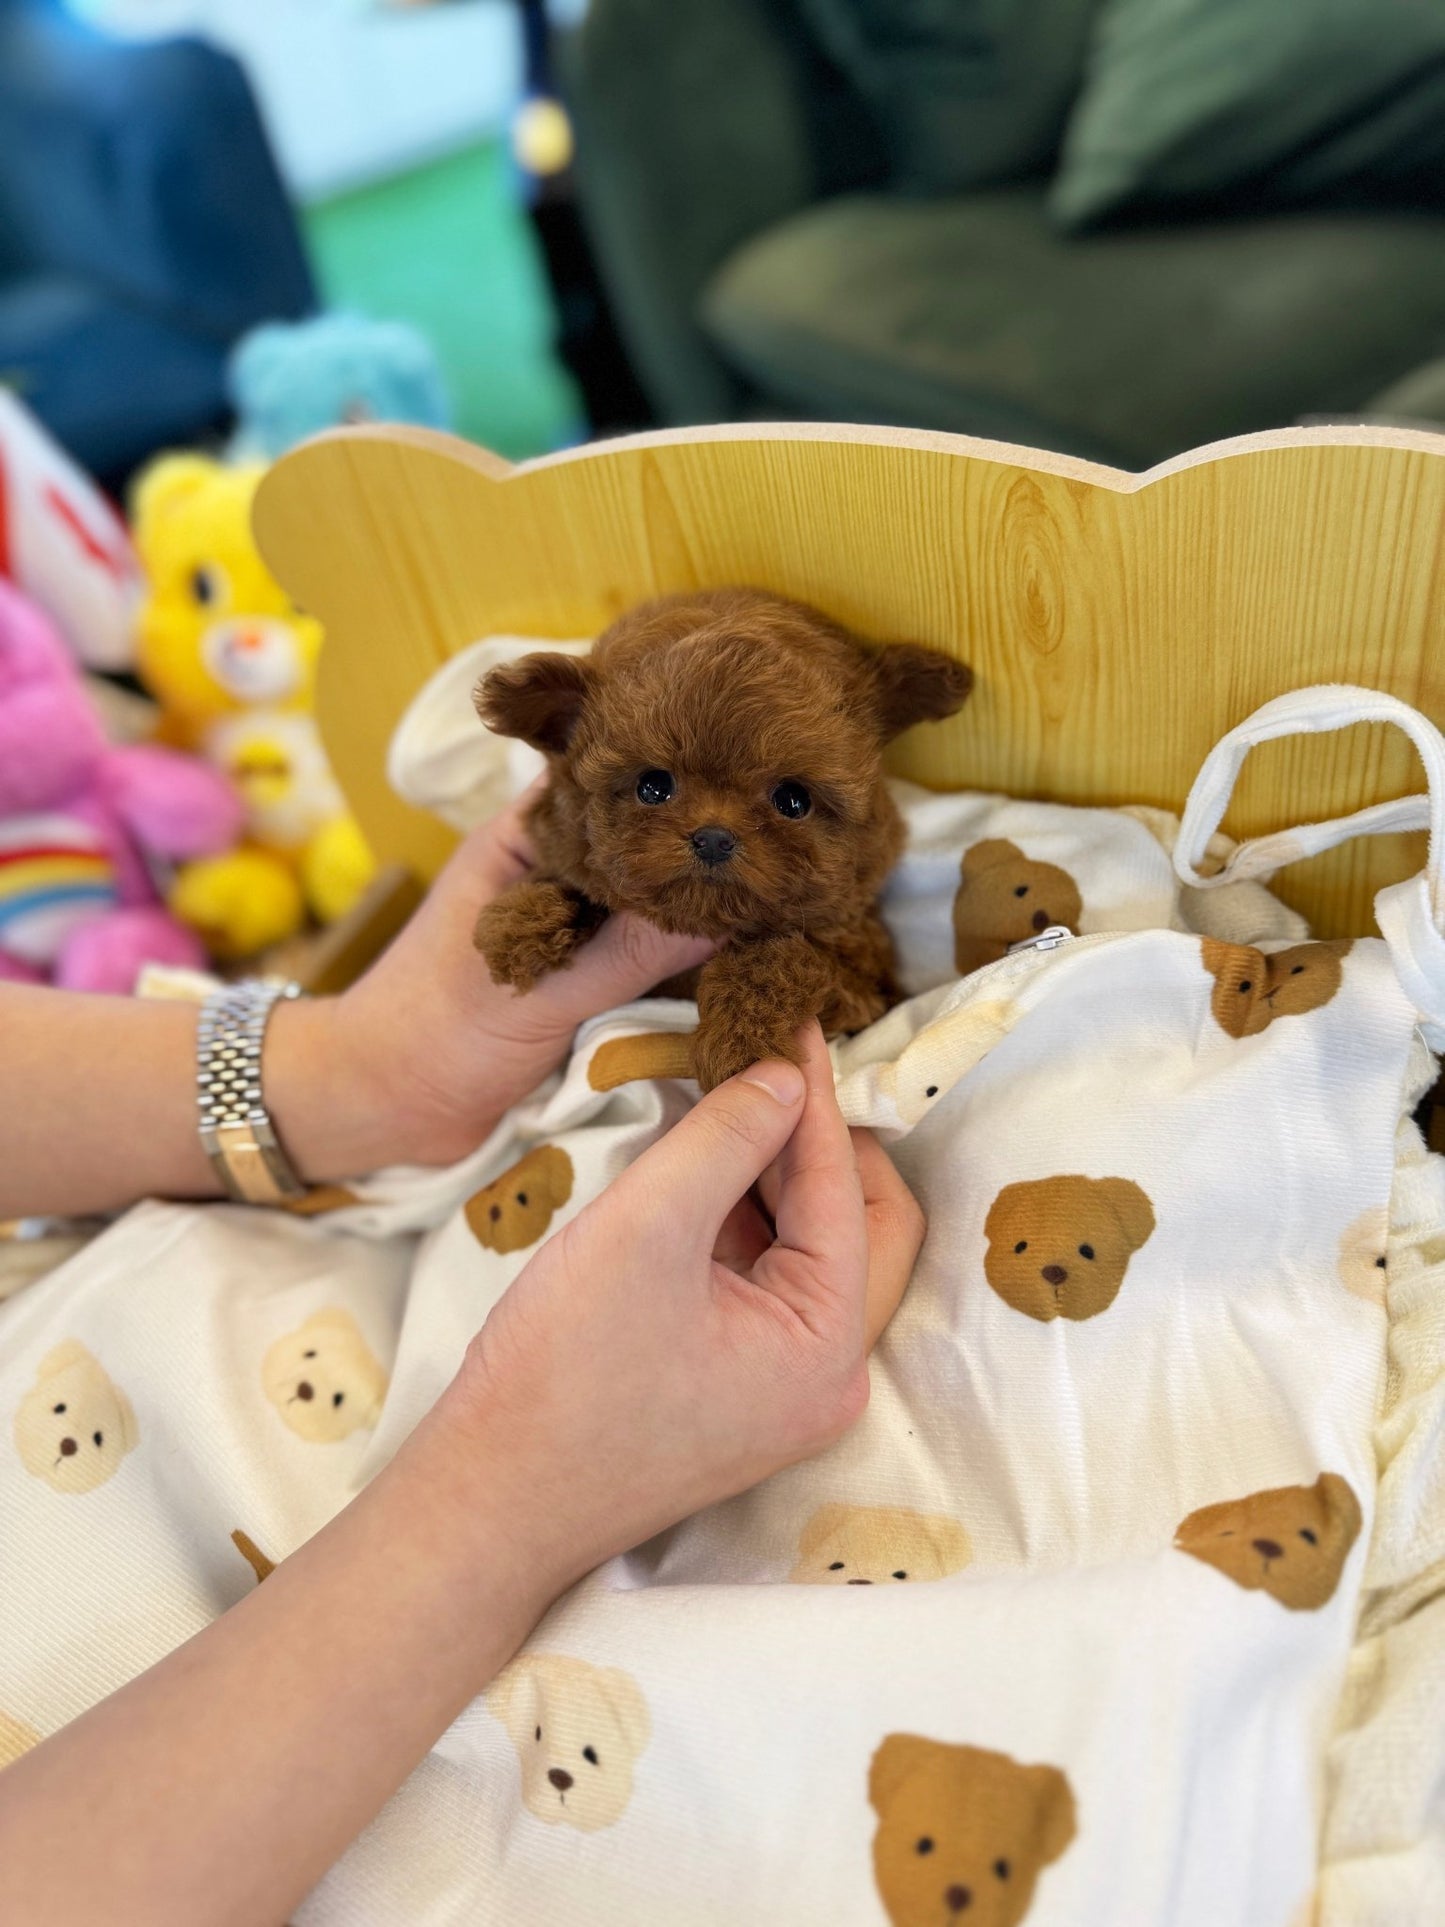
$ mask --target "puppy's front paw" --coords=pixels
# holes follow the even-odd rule
[[[891,1006],[891,1001],[876,985],[863,982],[855,977],[844,975],[819,1014],[825,1035],[829,1037],[861,1031],[883,1016]]]
[[[508,889],[480,912],[474,935],[475,946],[485,957],[492,980],[524,993],[531,990],[538,979],[569,964],[578,945],[596,928],[596,918],[584,915],[584,899],[552,882],[525,882]]]
[[[766,1057],[798,1062],[796,1026],[790,1029],[760,1023],[743,1010],[734,1015],[725,1010],[716,1010],[701,1021],[692,1039],[693,1074],[704,1091],[708,1091]]]
[[[730,947],[702,968],[698,990],[699,1026],[694,1039],[694,1061],[699,1082],[706,1091],[760,1059],[770,1057],[799,1062],[797,1034],[801,1026],[822,1008],[830,988],[832,969],[805,940],[791,936]]]

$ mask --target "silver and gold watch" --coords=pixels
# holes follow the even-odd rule
[[[237,1202],[276,1206],[303,1195],[307,1189],[289,1160],[265,1106],[260,1069],[266,1027],[276,1003],[301,996],[300,986],[277,979],[252,979],[226,985],[208,995],[200,1008],[197,1038],[197,1091],[199,1134],[204,1148],[228,1195]]]

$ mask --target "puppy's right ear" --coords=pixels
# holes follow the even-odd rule
[[[521,739],[544,753],[561,754],[566,750],[579,719],[593,680],[593,671],[584,659],[553,653],[537,653],[491,670],[474,691],[474,703],[483,722],[496,733]]]

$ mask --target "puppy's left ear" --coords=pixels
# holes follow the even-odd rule
[[[867,695],[883,743],[888,741],[906,729],[920,722],[943,719],[959,710],[974,684],[970,667],[938,650],[914,643],[900,642],[866,649]]]
[[[544,651],[492,669],[474,690],[474,703],[483,722],[494,732],[526,741],[543,753],[560,754],[565,752],[591,689],[594,673],[584,659]]]

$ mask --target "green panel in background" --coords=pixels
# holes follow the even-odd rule
[[[433,343],[448,383],[459,433],[513,460],[536,455],[577,440],[583,432],[581,406],[573,382],[552,351],[554,316],[546,274],[524,211],[516,202],[508,154],[498,142],[486,142],[399,176],[312,206],[301,216],[325,303],[417,325]]]

